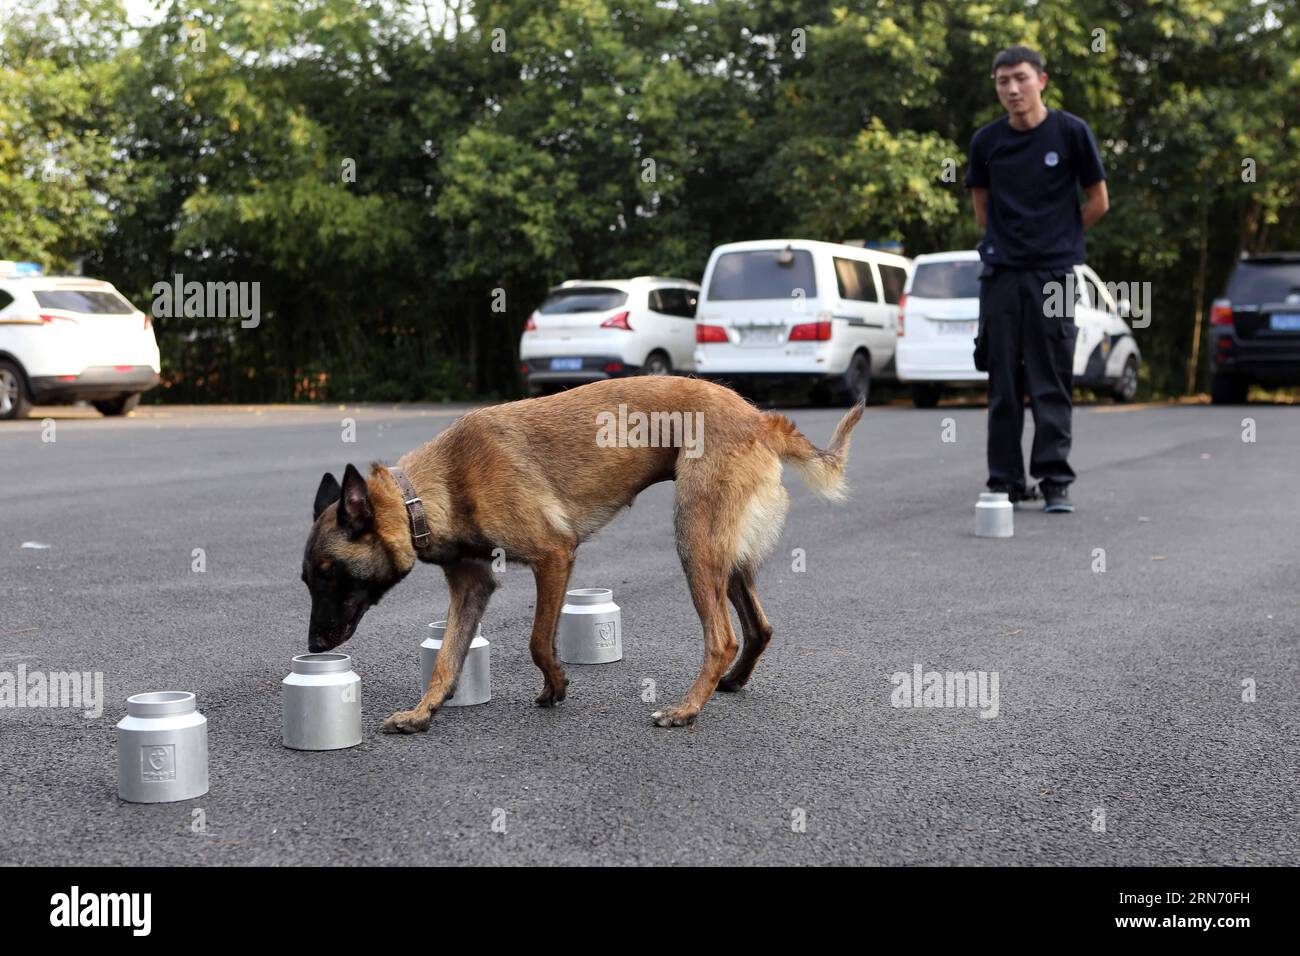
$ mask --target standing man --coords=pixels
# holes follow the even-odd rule
[[[1008,115],[979,128],[972,140],[965,183],[971,190],[976,219],[986,233],[978,248],[981,256],[979,335],[976,341],[976,367],[989,375],[988,438],[988,489],[1008,493],[1013,502],[1038,497],[1032,485],[1027,488],[1021,447],[1025,393],[1029,396],[1035,427],[1029,474],[1040,481],[1047,512],[1073,512],[1067,489],[1076,476],[1067,461],[1071,445],[1073,361],[1077,327],[1073,321],[1076,292],[1072,266],[1084,262],[1084,231],[1098,221],[1109,207],[1103,167],[1094,136],[1082,118],[1044,106],[1041,95],[1048,82],[1040,54],[1020,45],[997,54],[993,71],[997,94]],[[1079,188],[1087,195],[1081,208]]]

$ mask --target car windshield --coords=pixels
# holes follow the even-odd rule
[[[943,299],[977,298],[979,294],[979,277],[983,263],[978,260],[968,261],[924,262],[917,265],[914,273],[911,296],[920,298]]]
[[[789,299],[801,290],[803,297],[814,298],[817,294],[812,255],[806,250],[788,250],[790,261],[783,265],[780,259],[788,251],[775,249],[756,251],[724,253],[715,263],[708,293],[709,300]]]
[[[605,311],[622,306],[627,302],[628,294],[621,290],[604,287],[575,287],[551,292],[544,301],[538,311],[545,315]]]
[[[41,290],[33,292],[40,307],[84,314],[128,315],[134,311],[133,307],[120,296],[113,292],[71,289]]]
[[[1227,297],[1231,302],[1258,305],[1285,302],[1293,295],[1300,296],[1300,262],[1257,262],[1243,261],[1238,264],[1227,289]]]

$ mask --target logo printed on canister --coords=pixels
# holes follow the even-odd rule
[[[176,779],[175,756],[175,746],[171,744],[165,745],[142,745],[142,780],[152,782],[162,782]]]
[[[596,628],[597,646],[604,648],[614,647],[615,629],[615,624],[612,620],[608,622],[600,622],[596,624]]]

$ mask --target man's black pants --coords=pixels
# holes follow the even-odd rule
[[[1073,363],[1077,327],[1074,322],[1075,287],[1072,270],[1011,269],[986,265],[980,278],[980,314],[977,353],[987,364],[989,387],[987,455],[990,487],[1000,485],[1022,492],[1025,486],[1025,471],[1021,443],[1026,393],[1029,398],[1035,425],[1029,473],[1041,482],[1068,485],[1076,477],[1067,460],[1071,446]]]

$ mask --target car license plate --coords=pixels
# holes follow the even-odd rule
[[[937,332],[941,335],[963,335],[971,337],[976,336],[978,323],[974,321],[940,321],[936,323],[937,325]]]
[[[1300,331],[1300,313],[1274,313],[1270,318],[1270,329],[1273,331]]]
[[[772,345],[781,343],[783,328],[778,326],[771,327],[754,327],[741,329],[741,343],[745,345]]]
[[[576,371],[582,368],[582,358],[552,358],[550,364],[550,370],[555,371]]]

